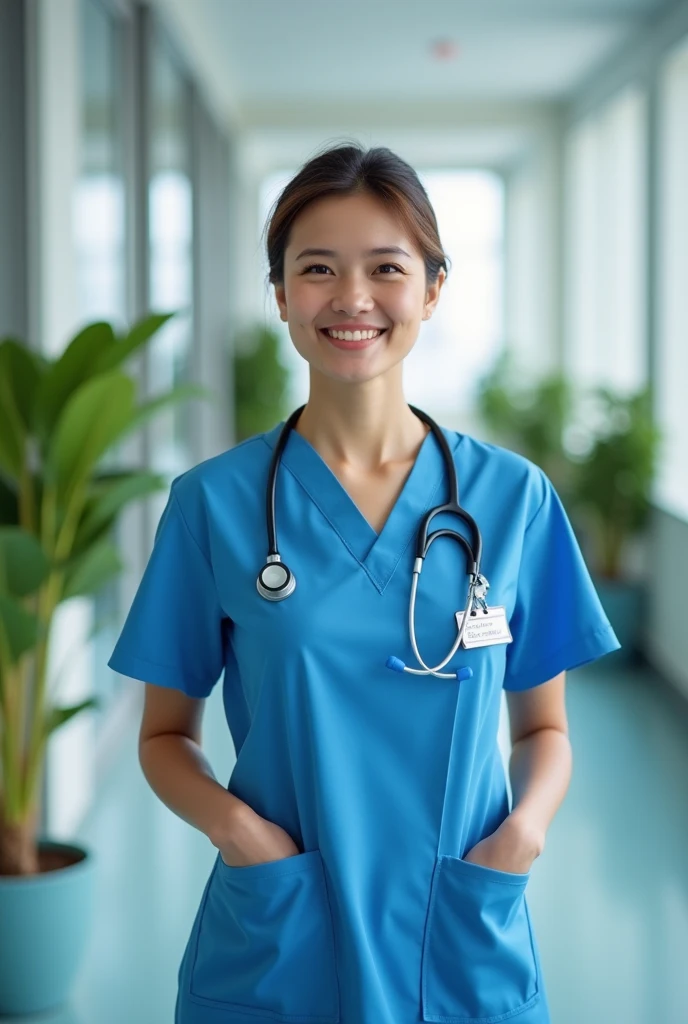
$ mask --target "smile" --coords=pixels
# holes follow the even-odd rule
[[[386,329],[361,331],[339,331],[331,332],[327,329],[320,329],[321,333],[334,345],[337,347],[351,350],[364,348],[370,345],[380,336],[385,333]]]

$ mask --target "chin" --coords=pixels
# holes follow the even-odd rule
[[[370,366],[362,367],[348,371],[337,372],[336,367],[329,367],[318,369],[322,375],[345,384],[362,384],[374,379],[384,374],[388,368],[374,369]]]

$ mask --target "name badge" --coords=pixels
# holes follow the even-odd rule
[[[512,642],[513,638],[510,631],[504,606],[488,607],[487,612],[479,608],[475,615],[469,615],[461,645],[467,649]],[[460,629],[464,615],[463,611],[455,613],[458,627]]]

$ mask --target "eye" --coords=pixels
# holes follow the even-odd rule
[[[308,274],[312,270],[318,268],[322,268],[326,270],[330,270],[326,265],[320,264],[312,264],[305,267],[303,273]],[[392,267],[399,272],[403,274],[403,269],[396,265],[389,263],[379,265],[381,266],[377,268],[384,267]],[[391,276],[386,274],[381,275],[384,276]],[[315,276],[321,276],[320,274]]]

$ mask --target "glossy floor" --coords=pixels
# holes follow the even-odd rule
[[[575,769],[569,791],[549,831],[545,853],[534,863],[528,901],[538,936],[554,1024],[688,1024],[688,711],[684,703],[646,669],[606,666],[603,662],[568,673],[567,702]],[[141,773],[136,756],[136,728],[79,838],[93,849],[99,858],[92,938],[68,1006],[58,1012],[22,1019],[54,1024],[172,1024],[178,966],[203,886],[217,852],[205,837],[172,814],[152,793]],[[227,783],[233,760],[218,687],[208,700],[204,720],[204,749],[220,782]],[[507,756],[507,720],[504,706],[499,740]]]

